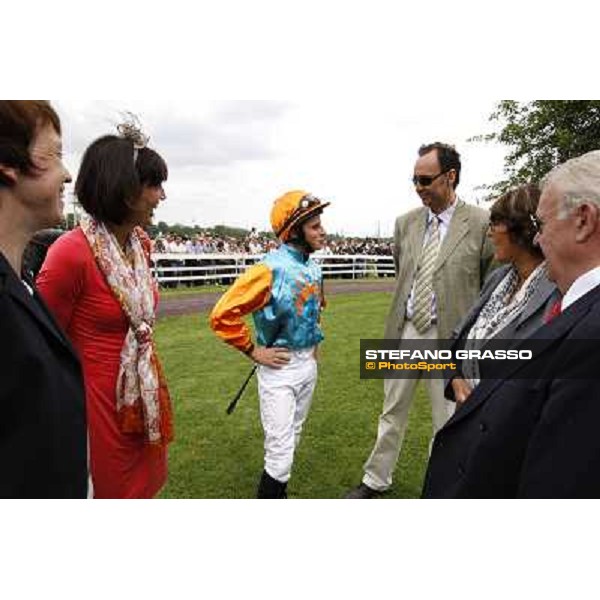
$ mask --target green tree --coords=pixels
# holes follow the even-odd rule
[[[511,147],[505,159],[505,171],[507,178],[492,185],[482,186],[493,196],[502,193],[511,187],[527,182],[539,182],[543,176],[555,166],[571,158],[600,148],[600,100],[537,100],[525,103],[512,100],[504,100],[499,102],[489,119],[502,125],[500,131],[475,137],[472,141],[494,141]]]
[[[241,239],[245,239],[249,232],[248,230],[241,228],[230,227],[225,225],[216,225],[211,231],[216,235],[222,237],[232,237],[239,240]]]
[[[167,223],[163,221],[159,221],[157,225],[158,230],[161,234],[165,234],[169,232],[169,226]]]

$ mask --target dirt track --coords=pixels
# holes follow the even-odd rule
[[[195,294],[183,295],[179,297],[162,297],[159,306],[159,317],[166,316],[192,314],[200,312],[208,312],[215,304],[221,293],[201,293],[196,295]],[[335,281],[327,280],[325,284],[326,295],[363,293],[368,292],[389,292],[393,291],[395,279],[391,278],[382,280],[365,282],[343,281]]]

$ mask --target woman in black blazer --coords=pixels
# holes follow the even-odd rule
[[[64,184],[72,179],[63,164],[60,121],[54,109],[46,101],[0,101],[0,337],[3,347],[0,372],[0,498],[84,498],[87,494],[87,442],[83,380],[79,361],[71,345],[59,328],[35,290],[32,280],[22,273],[22,256],[27,243],[37,230],[58,225],[62,219]]]
[[[515,340],[528,338],[551,318],[554,305],[559,302],[560,294],[554,284],[548,278],[543,254],[535,242],[536,231],[531,218],[535,214],[540,196],[539,188],[528,183],[511,190],[498,198],[491,208],[488,234],[494,247],[494,260],[504,265],[491,272],[483,287],[479,299],[453,333],[454,342],[453,349],[484,349],[489,340],[505,340],[505,349],[511,349]],[[460,404],[465,403],[473,389],[485,375],[484,368],[476,361],[463,361],[458,371],[446,384],[446,396]]]

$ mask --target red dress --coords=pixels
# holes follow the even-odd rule
[[[120,431],[117,419],[115,388],[119,369],[121,349],[129,327],[125,314],[98,267],[82,230],[78,228],[63,235],[51,246],[37,280],[37,288],[76,348],[82,363],[85,383],[91,470],[95,498],[150,498],[156,495],[165,483],[167,475],[167,452],[164,446],[157,447],[146,444],[142,435],[124,434]]]

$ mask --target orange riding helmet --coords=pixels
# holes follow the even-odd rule
[[[321,213],[325,207],[329,206],[330,202],[324,202],[311,194],[300,190],[297,190],[288,192],[276,200],[273,205],[270,217],[271,225],[276,236],[283,242],[288,241],[294,227],[304,222],[314,216]]]

